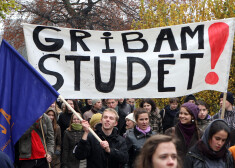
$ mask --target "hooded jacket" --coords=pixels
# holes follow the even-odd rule
[[[81,139],[74,149],[76,158],[80,160],[87,159],[87,168],[122,168],[128,161],[128,156],[126,143],[124,138],[119,135],[117,130],[114,126],[114,128],[111,134],[112,135],[107,136],[103,133],[102,128],[102,124],[97,124],[96,129],[97,136],[98,135],[101,139],[102,140],[106,140],[109,144],[110,149],[110,153],[105,152],[105,151],[101,146],[97,139],[90,133],[88,135],[87,140],[85,140]]]
[[[212,160],[213,159],[210,159],[199,150],[198,146],[199,142],[193,146],[189,151],[186,156],[184,163],[184,168],[215,168],[213,167],[220,168],[231,168],[234,166],[233,159],[231,154],[227,149],[225,155],[225,159],[221,158],[220,159],[216,158]],[[205,144],[208,149],[212,151],[212,150],[209,145],[209,133],[211,126],[214,122],[220,121],[225,122],[222,120],[215,120],[207,127],[204,134],[202,138],[202,142]],[[225,148],[227,144],[229,140],[228,139],[224,145]],[[215,151],[214,153],[216,153]],[[209,165],[211,166],[208,166]]]
[[[231,146],[235,145],[235,106],[233,106],[232,111],[229,111],[225,110],[224,119],[225,122],[227,123],[231,130],[230,145]],[[212,117],[212,121],[213,120],[221,118],[221,115],[222,111],[220,108],[220,111]]]

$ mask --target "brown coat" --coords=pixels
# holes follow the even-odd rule
[[[57,125],[56,130],[54,132],[54,141],[55,139],[54,153],[52,157],[51,167],[54,168],[60,168],[61,163],[60,162],[61,145],[61,132],[60,127],[61,126]]]
[[[81,140],[83,133],[83,131],[79,131],[73,130],[69,131],[68,128],[64,133],[63,147],[62,160],[62,164],[63,162],[62,168],[79,168],[80,162],[81,161],[77,159],[73,153],[74,148],[77,143]]]

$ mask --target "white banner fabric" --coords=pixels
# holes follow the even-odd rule
[[[234,35],[234,18],[164,27],[140,30],[116,31],[105,31],[83,30],[39,25],[25,24],[23,26],[27,50],[28,60],[63,97],[68,98],[84,99],[107,98],[162,98],[177,97],[194,93],[204,90],[214,90],[222,92],[227,91],[232,52]]]

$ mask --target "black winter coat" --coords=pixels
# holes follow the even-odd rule
[[[187,154],[185,159],[183,168],[208,168],[205,162],[205,156],[203,156],[199,150],[198,151],[197,145],[194,145]],[[226,167],[223,168],[233,168],[234,166],[233,160],[232,156],[229,151],[227,151],[226,156],[225,162],[226,166]]]
[[[96,127],[96,131],[97,135],[102,139],[100,140],[104,140],[108,141],[110,149],[111,149],[110,153],[105,152],[105,151],[101,146],[97,139],[90,133],[88,135],[87,140],[85,140],[81,139],[77,145],[75,151],[75,156],[80,160],[87,159],[87,168],[122,168],[128,161],[128,155],[126,143],[124,138],[119,135],[118,134],[117,129],[114,128],[111,135],[107,136],[104,134],[101,128],[102,124],[98,124]]]
[[[174,120],[176,115],[179,110],[179,108],[175,109],[176,110],[171,110],[170,107],[170,105],[166,105],[164,109],[160,111],[160,114],[162,118],[162,122],[163,132],[164,132],[169,128],[173,127],[174,125]]]
[[[59,127],[60,125],[61,133],[61,139],[63,143],[63,141],[64,131],[68,128],[70,123],[71,117],[73,113],[70,113],[64,112],[60,114],[58,121]]]

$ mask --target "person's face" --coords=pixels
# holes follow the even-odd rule
[[[139,115],[136,123],[138,127],[142,130],[146,130],[149,125],[149,118],[148,113],[143,113]]]
[[[97,101],[94,105],[93,107],[96,109],[101,109],[102,107],[102,102],[101,101]]]
[[[187,102],[195,104],[195,101],[194,100],[190,100]]]
[[[102,119],[101,117],[102,128],[105,130],[110,130],[117,125],[116,116],[113,112],[107,111],[106,110],[103,114]]]
[[[118,102],[122,104],[124,100],[125,99],[118,99]]]
[[[182,125],[183,124],[190,124],[192,119],[192,117],[188,111],[187,112],[186,108],[182,107],[181,106],[179,115],[179,119]]]
[[[134,106],[135,102],[135,99],[127,99],[127,103],[133,106]]]
[[[80,122],[80,121],[76,115],[75,116],[74,114],[72,123],[79,124]]]
[[[226,100],[225,103],[225,109],[227,110],[231,108],[232,107],[231,103]],[[220,98],[220,108],[222,108],[223,100],[223,98]]]
[[[228,133],[223,130],[220,131],[213,135],[211,139],[209,140],[209,144],[212,150],[218,152],[216,151],[220,151],[221,147],[222,148],[226,141],[228,136]]]
[[[106,103],[109,109],[110,108],[114,108],[112,109],[116,108],[117,104],[118,106],[118,101],[117,101],[114,99],[108,99],[106,102]]]
[[[154,153],[152,156],[152,160],[153,168],[176,168],[177,166],[177,154],[175,145],[171,142],[164,142],[159,144]]]
[[[74,104],[72,100],[67,100],[67,102],[74,110]],[[68,107],[68,111],[72,111],[69,109]]]
[[[88,105],[92,105],[92,99],[88,99],[87,102]]]
[[[47,114],[51,120],[52,121],[53,121],[55,116],[54,117],[54,112],[53,111],[49,111]]]
[[[130,129],[134,128],[134,122],[132,120],[128,119],[126,119],[126,129]]]
[[[198,105],[199,111],[198,118],[203,119],[201,120],[205,119],[206,115],[207,117],[208,111],[205,106],[201,105]]]
[[[151,112],[152,106],[148,103],[144,103],[143,106],[143,107],[149,114]]]
[[[178,106],[178,103],[176,102],[172,102],[174,103],[170,103],[170,108],[171,110],[175,110]]]

